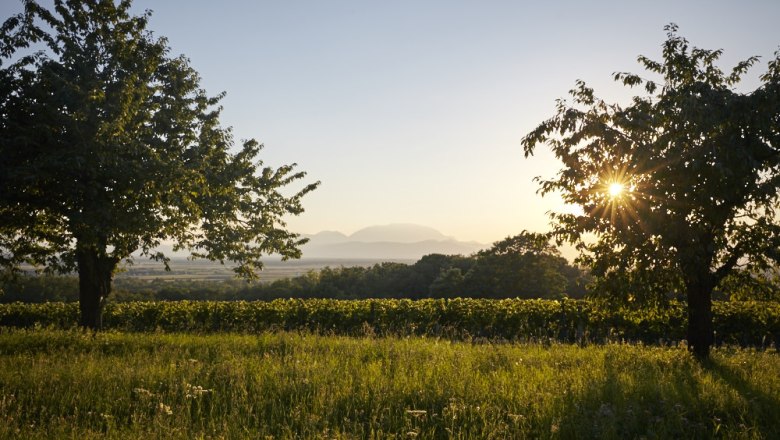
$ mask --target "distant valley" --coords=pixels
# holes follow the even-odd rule
[[[430,253],[469,255],[490,246],[476,242],[463,242],[447,236],[432,228],[413,224],[391,224],[364,228],[350,235],[335,231],[323,231],[316,234],[302,234],[309,242],[301,247],[303,255],[301,260],[280,261],[278,255],[265,257],[261,280],[268,281],[302,275],[310,271],[317,271],[327,266],[333,267],[368,266],[387,261],[411,264]],[[136,255],[135,264],[124,267],[117,277],[138,277],[151,280],[159,278],[163,279],[214,280],[231,278],[235,275],[229,262],[224,265],[206,260],[187,260],[188,253],[183,251],[173,252],[171,244],[165,244],[156,249],[171,257],[171,272],[166,272],[163,265]]]
[[[488,247],[488,245],[476,242],[463,242],[447,236],[432,228],[413,224],[391,224],[389,225],[373,226],[362,229],[350,235],[335,231],[325,231],[310,235],[303,235],[311,240],[301,248],[304,259],[313,258],[345,258],[368,259],[408,260],[416,260],[425,255],[433,253],[469,255],[480,250]]]

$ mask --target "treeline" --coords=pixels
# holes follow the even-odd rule
[[[328,267],[299,276],[268,282],[248,282],[237,279],[221,280],[146,279],[131,277],[119,277],[114,279],[110,302],[198,300],[225,301],[248,300],[270,300],[288,298],[355,299],[419,299],[428,298],[443,299],[460,297],[500,299],[505,298],[540,299],[583,298],[587,296],[610,298],[619,303],[631,303],[631,295],[636,296],[643,288],[627,279],[619,282],[619,297],[609,296],[609,289],[599,290],[605,280],[592,280],[586,271],[568,263],[542,234],[524,232],[494,244],[491,248],[470,256],[429,254],[412,264],[382,263],[367,267]],[[0,303],[25,302],[33,303],[52,302],[74,302],[78,300],[78,279],[74,276],[50,276],[8,275],[0,279]],[[757,275],[739,271],[724,280],[714,294],[716,300],[780,300],[780,271]],[[664,302],[681,298],[679,292],[661,293]]]
[[[470,256],[429,254],[412,264],[386,262],[367,267],[328,267],[299,276],[268,282],[248,282],[240,279],[212,280],[121,277],[114,278],[110,302],[201,300],[205,301],[270,300],[287,298],[358,299],[489,298],[550,299],[600,297],[619,303],[663,304],[683,297],[679,291],[654,292],[652,280],[622,278],[617,274],[610,278],[592,279],[587,271],[569,264],[543,234],[525,232],[496,243],[490,248]],[[0,303],[77,302],[79,295],[78,277],[73,276],[2,274],[0,278]],[[715,300],[762,301],[780,301],[780,268],[758,274],[738,271],[723,280],[713,294]]]
[[[423,257],[413,264],[383,263],[368,267],[329,267],[300,276],[267,283],[258,282],[250,283],[241,280],[211,281],[171,280],[158,279],[151,281],[126,277],[115,278],[111,300],[117,302],[140,300],[269,300],[281,298],[322,298],[345,299],[388,298],[404,299],[472,297],[477,298],[530,298],[552,299],[584,297],[587,277],[584,271],[569,264],[542,234],[524,232],[494,244],[491,248],[470,256],[431,254]],[[69,302],[78,300],[78,280],[74,277],[38,276],[18,276],[5,278],[0,302],[43,302],[58,301]]]

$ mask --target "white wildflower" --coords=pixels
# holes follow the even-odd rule
[[[158,412],[162,414],[168,415],[172,415],[173,413],[171,407],[161,402],[160,402],[158,406]]]

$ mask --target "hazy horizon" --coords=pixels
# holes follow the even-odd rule
[[[614,71],[642,72],[635,60],[641,54],[658,60],[665,36],[663,26],[674,21],[693,46],[724,50],[721,66],[727,68],[752,55],[763,56],[739,90],[751,90],[780,42],[780,1],[713,2],[709,1],[635,3],[614,1],[500,2],[274,2],[234,1],[225,3],[135,0],[134,11],[154,10],[149,26],[157,36],[167,36],[173,55],[185,54],[202,77],[202,85],[210,96],[226,90],[222,123],[233,128],[236,141],[252,137],[266,145],[262,158],[271,167],[296,161],[311,181],[322,180],[322,186],[304,199],[305,214],[287,220],[290,230],[301,233],[335,230],[348,234],[367,226],[400,223],[425,224],[459,240],[489,244],[524,230],[548,231],[547,211],[563,209],[557,197],[539,197],[534,176],[552,177],[560,166],[551,154],[541,148],[533,159],[524,160],[520,140],[536,125],[553,114],[555,103],[581,78],[607,101],[624,101],[632,94],[611,80]],[[22,10],[22,1],[5,1],[0,8],[3,19]]]

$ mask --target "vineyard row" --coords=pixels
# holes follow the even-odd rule
[[[642,309],[616,308],[585,300],[457,299],[393,300],[384,299],[364,300],[297,299],[245,302],[190,301],[168,302],[137,302],[108,304],[103,315],[104,328],[125,331],[233,332],[249,333],[280,330],[356,336],[417,335],[463,340],[545,341],[554,340],[585,343],[590,342],[622,341],[655,344],[675,343],[684,339],[687,319],[684,303],[674,303],[664,308]],[[740,302],[714,302],[713,316],[716,344],[732,344],[762,348],[777,345],[780,340],[780,303],[752,301]],[[0,327],[32,327],[37,326],[69,328],[77,324],[79,311],[77,303],[54,303],[32,304],[0,304]]]

